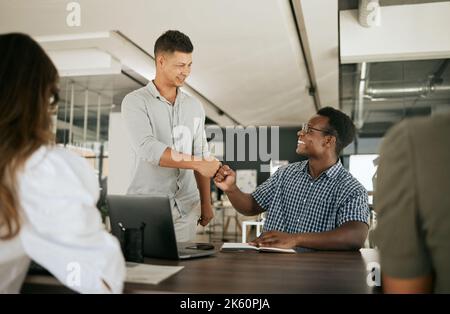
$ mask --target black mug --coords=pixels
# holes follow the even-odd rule
[[[142,223],[140,228],[125,228],[122,223],[118,222],[121,232],[121,243],[122,251],[126,261],[138,263],[144,263],[144,239],[145,223]]]

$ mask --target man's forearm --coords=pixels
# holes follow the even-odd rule
[[[314,233],[302,233],[296,234],[297,242],[296,246],[321,250],[357,250],[363,246],[368,230],[367,225],[361,222],[347,222],[340,227],[331,231]]]
[[[227,195],[234,208],[239,212],[244,215],[248,216],[259,215],[264,210],[259,206],[251,195],[252,194],[243,193],[239,188],[235,187],[234,189],[226,192]]]
[[[159,166],[164,167],[171,168],[188,169],[197,170],[201,163],[202,159],[187,154],[183,154],[175,151],[170,148],[166,148],[161,157],[159,162]]]
[[[194,171],[195,178],[197,183],[197,186],[199,190],[201,203],[204,204],[211,204],[210,183],[210,179],[202,175],[196,171]]]

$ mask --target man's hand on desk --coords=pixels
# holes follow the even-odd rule
[[[216,176],[215,174],[214,181],[215,185],[223,191],[228,192],[236,188],[236,173],[229,166],[225,165],[218,170]]]
[[[262,233],[259,237],[249,243],[252,245],[260,247],[275,247],[280,248],[289,249],[293,248],[297,246],[297,235],[283,232],[275,231],[271,231]]]
[[[207,203],[201,205],[201,215],[197,223],[204,227],[214,218],[214,213],[211,204]]]

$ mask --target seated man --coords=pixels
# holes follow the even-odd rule
[[[416,118],[403,121],[388,132],[381,147],[375,198],[375,209],[377,213],[377,227],[375,231],[375,242],[379,249],[384,293],[450,293],[450,157],[450,112],[428,118]]]
[[[262,235],[250,243],[257,246],[267,246],[283,248],[300,247],[321,250],[355,250],[363,247],[368,231],[369,210],[367,190],[343,167],[338,158],[343,148],[353,141],[355,128],[350,118],[343,113],[329,106],[318,111],[298,133],[297,153],[306,156],[308,160],[291,164],[280,168],[251,194],[244,193],[237,188],[235,172],[226,165],[220,168],[214,179],[216,186],[225,192],[235,208],[244,215],[256,215],[267,210],[267,217]]]

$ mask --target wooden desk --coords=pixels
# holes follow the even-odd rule
[[[158,285],[125,284],[125,293],[221,293],[225,294],[240,293],[250,294],[275,293],[291,294],[304,293],[380,293],[380,289],[367,286],[366,279],[369,273],[366,269],[367,262],[378,262],[378,252],[372,249],[365,249],[360,252],[321,252],[290,254],[247,252],[219,253],[213,257],[203,258],[181,261],[169,261],[154,259],[147,259],[146,263],[165,265],[181,265],[186,266],[183,270]],[[63,292],[68,290],[51,277],[39,276],[28,276],[23,287],[23,292]]]

